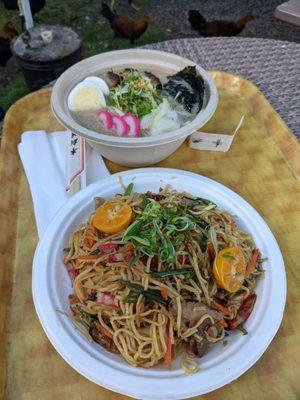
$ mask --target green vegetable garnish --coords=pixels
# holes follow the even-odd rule
[[[236,329],[237,329],[241,331],[243,335],[247,335],[248,333],[248,332],[241,324],[237,326],[236,325]]]
[[[86,312],[79,306],[75,307],[77,308],[79,318],[85,323],[89,325],[91,324],[91,323],[95,318],[90,314]]]
[[[224,253],[220,255],[219,254],[219,258],[223,259],[227,258],[231,259],[235,259],[235,258],[230,252],[226,252]]]
[[[164,300],[163,299],[160,292],[157,290],[150,290],[152,289],[144,290],[144,289],[141,285],[125,280],[121,279],[120,282],[125,286],[126,286],[132,291],[140,295],[141,294],[146,298],[153,301],[157,302],[165,306],[166,307],[168,306],[168,302]]]
[[[124,77],[120,84],[111,90],[109,96],[109,101],[111,105],[125,112],[133,114],[140,118],[149,113],[154,109],[163,101],[160,93],[150,79],[142,73],[137,71],[133,71],[126,77]]]
[[[130,195],[132,192],[134,187],[134,183],[132,181],[127,187],[125,190],[125,194],[124,192],[125,195]]]
[[[160,277],[160,278],[164,277],[180,275],[183,275],[192,274],[190,273],[194,271],[190,269],[168,269],[170,270],[166,270],[157,272],[152,272],[151,274],[155,277]]]
[[[100,251],[98,248],[94,250],[89,254],[93,255],[96,255],[100,253]]]
[[[143,254],[150,256],[157,256],[161,262],[168,265],[175,262],[178,256],[183,253],[175,248],[185,243],[187,238],[187,234],[192,231],[196,233],[199,237],[203,236],[202,230],[207,225],[205,221],[187,214],[186,206],[180,203],[171,202],[166,206],[153,199],[143,197],[143,208],[138,217],[126,230],[123,236],[123,242],[131,241],[134,245],[136,250],[136,256],[139,257]]]
[[[132,296],[127,296],[123,298],[123,302],[126,303],[136,303],[139,297],[139,295],[130,295]]]

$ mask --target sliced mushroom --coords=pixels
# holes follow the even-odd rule
[[[125,68],[124,70],[120,72],[121,77],[123,78],[127,78],[132,72],[137,71],[136,69],[132,68]]]
[[[121,80],[121,78],[118,74],[114,73],[115,72],[108,71],[106,75],[108,82],[110,88],[112,88],[120,84]]]
[[[197,336],[193,335],[190,340],[189,343],[189,347],[190,351],[198,357],[201,357],[208,351],[210,342],[205,338],[204,332],[207,332],[213,328],[211,321],[208,317],[200,324],[197,330]]]
[[[203,337],[201,341],[199,341],[193,336],[192,336],[189,342],[189,349],[195,356],[200,357],[201,357],[208,351],[209,347],[209,343],[207,339]]]
[[[154,86],[158,89],[162,89],[162,84],[160,80],[157,76],[152,73],[148,71],[144,71],[145,76],[146,76],[150,79]]]

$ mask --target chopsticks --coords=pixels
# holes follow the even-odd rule
[[[67,163],[66,170],[67,174],[66,191],[70,197],[79,191],[86,187],[86,148],[85,139],[77,135],[70,131],[68,131],[67,138]]]

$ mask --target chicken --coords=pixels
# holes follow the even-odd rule
[[[3,27],[1,32],[0,33],[0,62],[1,66],[5,66],[7,62],[12,55],[11,49],[10,46],[11,41],[14,37],[18,35],[18,31],[15,29],[15,25],[14,21],[8,21]]]
[[[132,42],[137,39],[145,32],[147,28],[150,20],[148,16],[143,16],[136,21],[135,21],[130,18],[126,16],[120,15],[113,13],[107,4],[102,3],[102,9],[101,13],[110,23],[110,25],[115,34],[115,37],[120,37],[128,39]]]
[[[18,35],[18,32],[15,28],[15,21],[11,20],[12,21],[9,21],[3,26],[2,31],[0,34],[0,36],[6,39],[12,40],[14,37]]]
[[[239,34],[244,28],[248,22],[254,19],[253,15],[248,14],[240,18],[234,22],[221,20],[217,20],[208,22],[197,10],[189,10],[189,21],[191,25],[194,30],[198,31],[201,36],[234,36]]]

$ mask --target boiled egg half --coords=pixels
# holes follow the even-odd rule
[[[95,76],[90,76],[86,78],[85,77],[84,82],[90,82],[94,83],[99,86],[99,87],[102,91],[105,96],[108,96],[109,94],[109,87],[106,82],[102,78]]]
[[[76,85],[71,91],[68,97],[68,107],[72,112],[81,111],[96,111],[106,106],[105,94],[108,95],[109,93],[109,89],[106,83],[103,79],[96,77],[88,77],[83,81]]]

